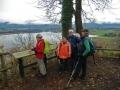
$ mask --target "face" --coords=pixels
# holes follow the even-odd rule
[[[84,36],[86,35],[86,32],[83,32],[81,33],[83,37]]]
[[[65,42],[68,40],[64,37],[62,37],[62,41]]]
[[[37,42],[40,38],[36,37]]]
[[[73,32],[71,31],[69,31],[69,36],[73,35]]]

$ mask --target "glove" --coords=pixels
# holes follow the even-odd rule
[[[83,55],[80,53],[78,53],[78,57],[81,57]]]
[[[78,57],[85,58],[87,57],[85,56],[84,56],[80,53],[78,53]]]

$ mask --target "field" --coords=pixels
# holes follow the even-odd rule
[[[98,37],[93,37],[92,39],[96,41],[98,40],[99,41],[110,41],[115,39],[115,37],[113,37],[103,36],[103,35],[111,33],[116,34],[118,33],[113,30],[90,30],[90,34],[94,35],[98,35]]]

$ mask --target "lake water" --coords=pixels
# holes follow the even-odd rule
[[[11,40],[12,42],[16,42],[15,39],[17,35],[18,37],[18,34],[9,34],[7,35],[0,35],[0,45],[4,45],[4,49],[11,48],[12,46]],[[59,41],[61,38],[61,33],[45,32],[39,32],[42,34],[43,38],[47,40],[51,43],[55,43],[59,42]],[[31,37],[32,35],[33,37],[31,38],[35,39],[36,34],[39,34],[37,33],[32,33]],[[28,33],[25,33],[20,35],[24,36],[22,37],[27,37]],[[97,35],[88,35],[91,37],[97,37]]]

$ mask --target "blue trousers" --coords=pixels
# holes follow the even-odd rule
[[[81,78],[85,78],[86,76],[86,69],[87,57],[80,57],[80,59],[79,59],[76,67],[72,77],[75,79],[77,78],[82,68],[82,71]]]

